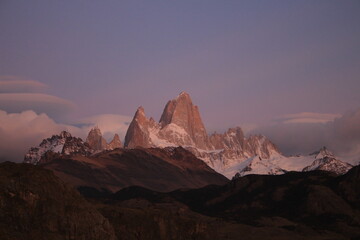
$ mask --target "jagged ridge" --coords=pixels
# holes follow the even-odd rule
[[[231,128],[223,134],[215,133],[209,136],[201,119],[198,107],[193,104],[189,94],[183,92],[176,98],[167,103],[158,124],[152,118],[148,119],[145,114],[143,106],[138,108],[126,134],[124,146],[129,148],[142,147],[157,147],[182,146],[194,153],[198,157],[204,161],[211,167],[217,171],[226,175],[226,171],[234,165],[256,155],[262,158],[268,158],[274,154],[280,154],[276,146],[264,136],[252,136],[246,138],[240,127]]]
[[[40,143],[38,147],[32,147],[26,154],[24,158],[24,162],[27,163],[36,164],[49,161],[50,160],[61,155],[66,156],[75,155],[79,155],[88,156],[95,153],[100,152],[104,150],[112,150],[118,148],[122,148],[122,144],[118,135],[116,133],[113,139],[109,144],[106,141],[102,136],[100,129],[97,127],[95,127],[90,130],[85,143],[81,138],[73,137],[70,133],[66,131],[62,131],[59,135],[53,135],[52,137],[45,139]]]
[[[325,148],[309,156],[293,157],[287,157],[283,156],[275,145],[263,135],[255,135],[246,137],[240,127],[231,128],[222,134],[215,133],[209,136],[201,119],[198,107],[193,105],[191,98],[186,92],[182,92],[179,96],[167,103],[158,124],[151,118],[147,118],[143,107],[138,108],[127,132],[124,145],[129,148],[142,147],[148,148],[155,147],[182,146],[193,153],[218,172],[223,174],[229,178],[233,177],[237,173],[241,176],[252,173],[259,174],[280,174],[290,171],[295,171],[322,170],[331,171],[337,174],[343,174],[349,170],[352,166],[337,159]]]
[[[63,130],[59,135],[53,135],[52,137],[45,139],[40,143],[38,147],[32,147],[24,157],[24,162],[27,163],[36,164],[47,161],[46,157],[50,153],[59,155],[63,155],[80,154],[85,156],[90,155],[93,151],[88,144],[84,142],[81,138],[72,137],[71,134]]]

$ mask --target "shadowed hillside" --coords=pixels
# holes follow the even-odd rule
[[[2,240],[19,240],[42,239],[46,240],[51,239],[92,239],[101,240],[106,239],[110,240],[115,239],[114,231],[109,221],[105,218],[73,188],[66,185],[50,171],[39,167],[28,164],[18,164],[6,162],[0,165],[0,235]]]
[[[320,171],[297,173],[293,172],[278,176],[250,175],[236,179],[224,185],[210,185],[197,189],[185,189],[168,192],[158,192],[137,186],[125,188],[115,193],[90,187],[79,187],[80,195],[64,183],[48,170],[27,164],[3,163],[0,167],[0,183],[1,203],[0,214],[0,234],[3,239],[110,239],[132,240],[136,239],[153,240],[224,239],[331,239],[360,239],[359,210],[359,193],[360,167],[355,167],[346,174],[339,177]]]
[[[202,161],[186,150],[181,147],[173,148],[157,149],[159,148],[147,149],[140,148],[134,149],[118,149],[111,151],[106,151],[89,157],[83,156],[60,156],[49,159],[41,166],[51,170],[64,181],[76,186],[86,186],[113,191],[117,191],[125,187],[136,185],[163,192],[170,191],[181,188],[197,188],[212,184],[226,184],[229,180],[209,167]]]

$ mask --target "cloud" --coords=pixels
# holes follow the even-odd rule
[[[23,111],[30,110],[34,111],[37,113],[45,113],[49,116],[53,118],[60,119],[65,119],[66,115],[75,109],[75,104],[67,100],[54,96],[42,92],[47,89],[47,85],[37,81],[32,80],[28,80],[17,76],[0,76],[0,109],[12,113],[19,113]]]
[[[280,149],[285,154],[291,155],[294,154],[308,154],[319,149],[321,146],[326,146],[340,156],[352,163],[357,163],[360,159],[360,110],[352,112],[349,112],[339,117],[335,114],[327,114],[305,113],[286,115],[280,118],[276,119],[274,123],[260,127],[252,131],[252,133],[260,133],[270,138]],[[305,120],[303,119],[312,119],[310,120]]]
[[[132,118],[128,116],[119,115],[115,114],[101,114],[103,115],[98,115],[82,119],[77,123],[83,125],[87,125],[89,130],[90,130],[91,127],[95,126],[95,125],[99,127],[102,132],[103,135],[106,140],[110,141],[113,137],[115,133],[119,134],[120,138],[120,139],[124,139],[127,130]]]
[[[275,119],[279,122],[286,123],[326,123],[332,121],[336,118],[338,118],[342,116],[338,114],[327,114],[319,113],[307,112],[303,112],[301,113],[284,115],[277,119]]]
[[[116,132],[123,138],[124,137],[131,118],[125,116],[110,114],[93,116],[79,121],[76,125],[62,124],[58,123],[53,119],[66,119],[66,115],[75,109],[75,105],[70,101],[54,96],[40,92],[46,90],[47,86],[39,81],[28,80],[15,76],[0,76],[0,161],[8,160],[19,162],[23,160],[23,156],[30,147],[38,145],[42,139],[50,137],[54,134],[58,134],[63,130],[67,130],[73,135],[85,139],[90,129],[96,125],[99,126],[107,140],[111,140]]]
[[[67,100],[61,98],[46,94],[36,93],[0,93],[0,108],[6,112],[17,113],[28,110],[32,110],[38,113],[45,113],[52,117],[58,117],[68,113],[72,110],[75,109],[75,105],[71,102]]]
[[[0,161],[10,160],[8,161],[22,162],[24,155],[29,148],[33,146],[37,146],[43,138],[47,138],[54,134],[58,134],[63,130],[67,130],[71,132],[78,132],[81,130],[72,126],[60,124],[57,123],[45,114],[38,114],[33,111],[25,111],[21,113],[12,113],[10,114],[4,111],[0,110]]]
[[[319,149],[324,145],[328,145],[327,142],[328,127],[327,124],[321,123],[285,123],[279,122],[277,123],[271,124],[264,126],[262,126],[252,131],[251,133],[262,134],[266,136],[279,147],[280,151],[287,155],[303,154],[307,154]]]
[[[37,93],[45,91],[47,87],[48,86],[38,81],[30,80],[22,79],[22,78],[14,76],[0,76],[0,93],[28,93],[33,92]]]
[[[69,131],[73,136],[80,137],[85,140],[86,137],[90,129],[96,125],[98,125],[106,137],[110,140],[116,132],[123,138],[128,127],[128,121],[130,118],[125,116],[108,114],[104,115],[99,115],[87,118],[79,122],[83,123],[76,126],[58,123],[56,122],[46,114],[38,114],[35,112],[30,110],[19,113],[10,113],[0,110],[0,162],[5,161],[9,161],[22,162],[25,154],[31,147],[38,146],[43,139],[59,133],[64,130]]]

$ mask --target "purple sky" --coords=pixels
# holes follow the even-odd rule
[[[102,114],[117,114],[132,117],[138,105],[144,106],[147,115],[158,119],[167,101],[183,91],[187,91],[199,107],[204,121],[210,132],[238,125],[243,126],[251,124],[263,125],[285,115],[305,112],[335,114],[342,114],[349,110],[357,110],[360,106],[360,1],[337,0],[297,1],[138,1],[95,1],[1,0],[0,5],[0,75],[4,81],[20,79],[25,81],[32,80],[45,86],[40,92],[46,95],[38,96],[36,101],[29,96],[17,95],[19,101],[30,101],[28,108],[39,113],[43,111],[56,121],[69,123],[77,119]],[[21,112],[6,100],[8,92],[16,93],[17,87],[13,90],[0,85],[0,109],[9,112]],[[52,105],[47,102],[55,102],[62,107],[60,111],[51,112]],[[41,99],[46,99],[46,106],[36,106]],[[58,103],[54,96],[66,102]]]

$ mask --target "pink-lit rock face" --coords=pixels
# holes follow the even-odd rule
[[[224,172],[228,168],[256,155],[262,158],[269,158],[273,153],[280,154],[276,146],[263,136],[252,136],[245,138],[244,134],[240,127],[231,128],[226,132],[222,134],[215,133],[209,136],[203,123],[197,106],[193,105],[192,101],[188,93],[182,92],[175,99],[171,100],[167,103],[158,124],[151,118],[147,118],[142,107],[138,108],[127,132],[124,145],[129,148],[142,147],[146,148],[155,147],[182,146],[189,150],[204,161],[211,167],[220,172]]]
[[[112,150],[118,148],[123,148],[122,143],[118,134],[115,134],[113,138],[110,143],[107,143],[105,139],[103,137],[101,131],[98,127],[95,127],[91,129],[87,137],[86,142],[88,143],[92,150],[95,150],[93,151],[97,152],[105,150]]]
[[[139,107],[136,112],[134,117],[127,131],[125,138],[125,146],[132,148],[139,147],[143,147],[147,148],[152,146],[151,143],[149,136],[149,131],[151,123],[149,119],[147,119],[145,115],[144,109],[143,107]]]
[[[107,145],[106,149],[111,150],[118,148],[122,148],[122,143],[118,134],[115,134],[114,137],[111,142]]]
[[[160,126],[163,128],[171,124],[175,124],[184,130],[189,135],[193,142],[193,145],[198,148],[205,149],[209,148],[209,144],[207,132],[201,119],[198,107],[193,105],[192,101],[190,97],[186,92],[182,92],[178,97],[168,102],[166,105],[160,120]],[[166,137],[171,137],[170,135]]]
[[[126,134],[125,143],[125,148],[164,148],[181,146],[195,155],[216,171],[231,179],[236,174],[242,175],[253,174],[280,174],[290,171],[302,171],[323,170],[341,174],[346,173],[352,166],[336,159],[325,147],[314,155],[284,157],[272,142],[263,135],[254,135],[246,137],[240,127],[230,128],[223,134],[215,133],[209,136],[201,119],[198,108],[194,106],[189,95],[183,91],[178,97],[168,102],[158,123],[152,118],[147,118],[143,107],[138,108]],[[84,155],[97,154],[105,150],[110,150],[121,148],[122,144],[117,133],[109,144],[104,139],[99,128],[95,127],[89,133],[85,144],[81,139],[72,137],[69,133],[65,132],[44,140],[38,147],[31,148],[25,157],[25,162],[36,164],[46,162],[62,155]]]
[[[97,127],[95,127],[91,129],[87,137],[86,141],[93,150],[97,151],[101,151],[107,148],[107,144],[106,140],[102,137],[102,134],[99,128]]]

